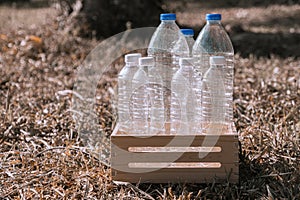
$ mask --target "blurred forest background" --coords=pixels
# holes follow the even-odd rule
[[[61,0],[0,0],[0,199],[168,199],[300,199],[300,50],[300,2],[296,0],[228,0],[201,1],[193,0]],[[177,14],[177,22],[181,28],[193,28],[197,35],[205,23],[205,13],[222,13],[222,23],[232,39],[235,50],[234,120],[240,139],[240,184],[225,183],[189,184],[133,184],[112,182],[109,169],[101,163],[98,158],[86,151],[78,133],[72,114],[72,96],[78,96],[73,90],[77,70],[90,52],[104,39],[125,30],[139,27],[158,26],[160,12],[173,12]],[[121,57],[99,81],[96,96],[95,111],[99,120],[99,130],[109,136],[116,122],[116,115],[112,100],[117,83],[116,78],[118,72],[124,64]]]
[[[280,55],[285,57],[292,56],[299,56],[300,51],[296,51],[300,40],[299,35],[300,20],[299,5],[299,0],[252,0],[248,1],[244,0],[228,0],[224,1],[220,0],[209,2],[190,0],[177,1],[165,0],[156,0],[152,1],[134,0],[130,1],[124,0],[115,0],[111,1],[101,0],[96,1],[90,0],[17,0],[13,1],[7,0],[1,0],[2,5],[6,7],[1,9],[1,25],[0,30],[5,31],[6,28],[15,28],[21,25],[28,26],[34,24],[38,25],[49,17],[52,18],[59,14],[61,20],[59,26],[70,31],[74,35],[89,38],[95,37],[103,39],[131,28],[144,27],[156,27],[159,23],[159,14],[163,12],[176,12],[178,15],[178,22],[181,27],[190,27],[195,29],[198,34],[205,22],[205,13],[212,12],[221,12],[223,15],[223,23],[232,38],[236,51],[245,56],[252,54],[259,56],[264,56],[272,54]]]

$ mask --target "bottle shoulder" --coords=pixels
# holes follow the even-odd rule
[[[218,80],[221,76],[222,78],[222,76],[221,72],[222,73],[221,69],[220,69],[216,67],[210,67],[203,76],[203,79],[211,79]]]
[[[149,77],[150,75],[153,76],[160,76],[159,72],[157,67],[150,67],[148,70]]]
[[[138,69],[140,70],[136,70],[138,71],[134,74],[133,79],[134,80],[142,80],[142,79],[146,81],[147,79],[147,73],[142,69]]]
[[[182,54],[186,56],[188,56],[189,52],[189,47],[188,42],[184,36],[183,35],[179,35],[179,37],[172,50],[172,52],[178,54]]]
[[[131,66],[125,65],[119,73],[119,76],[125,76],[131,74],[135,74],[138,70],[138,66]]]
[[[171,22],[165,23],[167,22],[163,22],[161,23],[160,23],[156,30],[157,31],[166,30],[164,29],[172,30],[177,31],[175,32],[180,31],[180,29],[176,23],[175,22]]]
[[[172,82],[177,82],[179,84],[186,84],[190,82],[191,81],[190,78],[190,74],[192,73],[194,73],[189,70],[185,70],[185,72],[181,67],[174,75],[172,80],[174,81]]]
[[[233,46],[230,38],[223,26],[219,24],[211,25],[206,24],[204,27],[197,38],[193,47],[193,52],[209,52],[207,53],[214,52],[234,52]]]
[[[162,51],[170,51],[174,46],[178,40],[179,38],[180,30],[176,23],[167,24],[161,23],[157,28],[152,37],[149,44],[148,53],[152,54],[151,50],[156,48]]]

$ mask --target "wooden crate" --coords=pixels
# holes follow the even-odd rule
[[[167,129],[166,134],[157,134],[149,137],[136,134],[131,134],[121,131],[118,125],[111,136],[111,156],[112,176],[114,180],[132,182],[132,183],[141,182],[161,183],[178,182],[203,183],[206,182],[223,182],[227,181],[235,183],[239,181],[238,150],[238,139],[237,134],[229,133],[225,133],[221,135],[171,135]],[[216,144],[212,147],[202,146],[203,142],[206,144]]]

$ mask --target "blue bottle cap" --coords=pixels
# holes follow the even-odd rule
[[[185,35],[194,36],[194,30],[192,29],[181,29],[182,34]]]
[[[172,13],[162,13],[164,14],[160,14],[160,20],[176,20],[176,14]]]
[[[221,20],[221,14],[206,14],[206,20]]]

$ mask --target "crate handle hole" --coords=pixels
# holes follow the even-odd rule
[[[214,152],[215,153],[223,151],[221,147],[169,147],[165,146],[167,147],[128,147],[128,151],[130,152],[134,152],[138,153],[138,152],[142,153],[159,152],[203,152],[210,153]]]
[[[221,166],[222,166],[220,162],[172,162],[174,163],[166,162],[130,162],[132,163],[128,163],[128,167],[131,168],[221,168]]]

